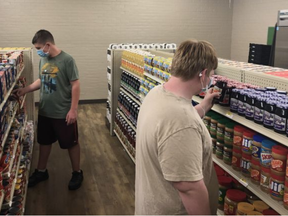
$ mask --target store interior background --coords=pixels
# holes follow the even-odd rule
[[[266,44],[268,27],[274,26],[277,20],[278,9],[288,9],[288,0],[282,0],[160,0],[60,0],[6,0],[0,2],[1,13],[2,17],[1,22],[4,27],[0,32],[1,43],[0,47],[32,47],[31,40],[36,31],[40,29],[46,29],[52,32],[59,47],[73,56],[76,60],[80,72],[81,86],[81,100],[92,100],[105,99],[107,95],[107,86],[106,69],[107,65],[106,54],[107,47],[111,43],[133,43],[173,42],[178,45],[184,40],[191,38],[210,41],[215,47],[219,57],[234,60],[247,62],[248,58],[249,43]],[[38,78],[38,64],[39,58],[34,51],[34,78]],[[39,101],[39,93],[35,92],[35,100]]]

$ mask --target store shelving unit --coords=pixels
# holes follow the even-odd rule
[[[111,89],[109,90],[108,88],[108,96],[107,101],[109,101],[110,110],[106,110],[108,111],[106,117],[106,124],[109,129],[111,137],[112,136],[116,134],[114,134],[115,120],[117,105],[117,100],[119,93],[120,89],[121,81],[120,81],[123,70],[127,71],[127,70],[121,67],[121,63],[122,53],[125,49],[112,49],[108,48],[107,51],[107,83],[111,84]],[[158,54],[164,57],[170,57],[174,55],[170,54],[175,52],[175,49],[142,49],[148,51],[154,54]],[[133,72],[132,75],[136,76]],[[136,75],[139,77],[141,76]]]
[[[33,50],[30,48],[26,48],[22,50],[17,49],[17,50],[11,49],[13,50],[0,50],[0,53],[3,54],[13,51],[23,51],[24,62],[24,66],[21,70],[17,76],[17,79],[21,76],[25,77],[28,85],[34,82],[33,65]],[[35,121],[35,103],[34,94],[27,94],[26,101],[27,101],[26,108],[28,119],[33,121],[34,123]],[[0,108],[2,109],[3,107],[2,102]],[[9,90],[11,90],[10,95],[12,91],[12,88]],[[5,96],[9,97],[8,94]]]
[[[25,211],[25,207],[27,198],[28,186],[29,179],[29,175],[31,167],[31,161],[30,161],[27,167],[26,172],[26,179],[25,183],[26,181],[25,189],[22,195],[24,196],[23,206],[22,215],[24,215]],[[31,154],[32,156],[34,144],[32,143],[30,156]],[[26,121],[27,123],[27,118]]]
[[[119,89],[123,92],[132,99],[133,99],[134,102],[141,106],[141,102],[137,101],[141,99],[137,98],[134,94],[130,93],[130,91],[126,90],[125,87],[120,86],[122,87]]]
[[[17,104],[15,108],[15,109],[11,118],[8,124],[8,126],[4,135],[3,140],[1,144],[2,148],[4,147],[6,141],[9,134],[10,130],[15,118],[17,112],[18,106]],[[2,157],[2,153],[1,151],[0,157]]]
[[[128,97],[129,95],[133,98],[134,98],[136,103],[139,104],[139,103],[142,104],[144,97],[143,95],[139,94],[136,93],[131,90],[123,84],[123,86],[121,83],[121,88],[119,89],[124,90],[125,93],[128,93]]]
[[[13,183],[11,191],[11,197],[9,203],[10,207],[12,206],[12,202],[14,193],[17,180],[18,173],[20,165],[21,159],[21,155],[23,150],[23,146],[21,146],[21,148],[17,164],[17,166],[15,178],[13,181]]]
[[[220,216],[224,216],[224,211],[217,209],[217,215]]]
[[[130,126],[135,132],[136,130],[136,128],[135,127],[130,120],[131,119],[128,119],[124,113],[119,109],[117,107],[117,112],[121,115]]]
[[[135,165],[135,158],[132,156],[127,147],[124,143],[121,138],[115,130],[114,131],[114,132],[120,142],[125,150],[125,151],[131,159]]]
[[[232,169],[232,167],[224,163],[223,160],[219,159],[214,155],[213,156],[213,161],[222,168],[234,178],[240,182],[240,183],[257,196],[263,201],[266,203],[281,215],[287,215],[288,211],[288,210],[285,209],[282,202],[277,201],[271,198],[269,194],[266,193],[261,190],[259,185],[253,184],[249,178],[245,178],[241,173]]]
[[[154,80],[159,83],[162,84],[166,82],[161,79],[146,72],[144,72],[144,76],[148,77],[153,80]]]
[[[24,196],[23,207],[22,214],[23,216],[25,212],[25,208],[27,196],[28,187],[29,175],[31,164],[29,164],[29,167],[28,167],[26,175],[27,175],[26,180],[25,192]]]
[[[4,195],[4,190],[1,191],[0,202],[0,206],[2,209],[2,205],[4,200],[5,193]]]
[[[270,129],[264,127],[263,125],[257,124],[250,120],[246,119],[246,118],[235,113],[230,112],[229,107],[226,107],[215,104],[212,108],[212,110],[218,113],[231,119],[236,122],[245,126],[259,133],[284,145],[288,147],[288,137],[285,135],[277,133]],[[200,103],[203,99],[199,98],[201,97],[194,96],[193,99],[195,102]]]
[[[12,175],[11,173],[13,170],[13,163],[15,166],[15,161],[16,156],[17,148],[21,143],[20,141],[24,135],[24,131],[26,124],[27,120],[31,120],[35,123],[35,102],[33,94],[25,95],[20,105],[17,103],[16,107],[14,107],[14,111],[7,125],[7,129],[4,135],[1,145],[3,147],[6,141],[10,131],[12,125],[14,121],[19,107],[24,108],[25,103],[26,116],[22,128],[19,132],[19,136],[14,145],[13,154],[11,157],[8,175],[9,179]],[[17,69],[19,72],[16,77],[14,82],[11,86],[4,99],[0,105],[0,110],[2,110],[13,90],[13,89],[20,77],[26,77],[27,85],[31,84],[34,80],[33,67],[33,52],[31,48],[24,48],[26,49],[4,50],[0,50],[0,53],[3,54],[13,51],[23,51],[23,66],[21,70]],[[21,157],[23,150],[23,146],[21,145],[20,150],[20,154],[18,158],[16,169],[15,178],[12,183],[11,194],[9,205],[11,206],[16,183],[19,169],[21,161]],[[4,191],[2,196],[0,198],[0,210],[2,206],[4,195]],[[2,152],[1,155],[2,158]]]
[[[112,88],[108,89],[108,98],[107,98],[110,104],[109,105],[109,110],[107,110],[107,115],[106,117],[108,125],[107,125],[109,129],[111,137],[113,134],[114,136],[114,129],[115,123],[114,125],[115,120],[117,105],[117,99],[120,89],[120,80],[122,72],[120,68],[121,62],[121,58],[123,50],[119,49],[107,49],[107,64],[108,62],[107,69],[107,76],[108,84],[109,82],[111,87]]]
[[[280,90],[288,90],[288,79],[278,77],[261,72],[254,71],[253,69],[246,68],[236,67],[229,65],[220,65],[216,71],[216,73],[241,82],[248,83],[262,87],[273,86]],[[218,159],[214,154],[213,157],[213,161],[226,171],[228,173],[236,179],[244,186],[265,202],[277,212],[282,215],[288,215],[288,210],[285,209],[282,202],[277,201],[271,198],[270,195],[262,191],[258,185],[253,184],[249,178],[245,178],[240,172],[233,170],[231,166],[225,164],[222,160]],[[220,114],[229,118],[234,121],[263,135],[275,141],[284,146],[288,147],[288,136],[277,133],[270,129],[266,128],[262,125],[257,124],[252,121],[245,118],[235,113],[230,112],[229,107],[226,107],[215,104],[212,108],[212,110]],[[203,99],[194,95],[193,100],[199,104]]]
[[[277,87],[279,89],[288,91],[288,80],[263,73],[252,71],[254,70],[234,66],[233,63],[229,65],[219,62],[218,67],[215,73],[241,82],[254,84],[262,87],[271,86]],[[213,161],[248,189],[265,202],[280,214],[287,215],[288,211],[283,206],[283,202],[279,202],[271,198],[270,195],[262,191],[259,186],[252,183],[249,179],[242,176],[241,172],[233,170],[231,166],[225,164],[224,162],[213,155]],[[272,139],[281,144],[288,147],[288,137],[277,133],[270,129],[264,127],[235,113],[231,113],[228,106],[226,107],[215,104],[212,109],[214,111],[230,119]],[[114,86],[114,90],[117,88],[122,91],[140,105],[141,105],[145,97],[140,94],[136,95],[133,91],[123,85],[119,86]],[[118,131],[114,131],[120,142],[127,153],[135,164],[135,158],[130,153],[127,147],[117,132]],[[121,75],[116,78],[120,80],[122,71],[124,71],[136,77],[141,78],[141,77],[124,68],[119,67],[118,73]],[[154,80],[160,84],[165,83],[165,81],[159,79],[159,78],[146,73],[142,75]],[[121,111],[116,109],[128,123],[135,132],[136,129],[126,116]],[[196,96],[192,98],[196,103],[201,103],[202,99]],[[217,215],[224,215],[223,211],[218,210]],[[117,97],[120,91],[116,91]],[[163,57],[167,57],[165,53]],[[139,100],[140,95],[141,99]]]
[[[20,143],[20,142],[23,137],[24,133],[24,129],[27,121],[27,116],[26,119],[24,123],[20,132],[19,131],[19,136],[14,145],[13,153],[10,161],[9,170],[7,174],[7,176],[9,179],[12,174],[12,170],[14,163],[15,157],[16,159],[16,154],[17,148]],[[10,208],[12,204],[13,195],[15,190],[15,187],[17,179],[19,169],[21,160],[21,155],[23,150],[23,146],[21,145],[20,153],[18,157],[17,165],[16,170],[15,177],[12,184],[11,191],[11,195],[9,203]],[[4,195],[3,193],[3,197],[2,201],[2,203],[0,199],[0,210],[2,207],[3,199],[4,199]]]
[[[116,97],[115,104],[117,103],[118,105],[118,98],[119,92],[120,90],[121,91],[131,98],[134,102],[140,106],[141,106],[142,103],[145,97],[145,96],[140,93],[138,94],[134,92],[128,87],[123,83],[121,83],[121,76],[122,72],[126,72],[135,77],[139,79],[141,79],[147,77],[155,81],[160,84],[165,83],[165,81],[161,80],[161,79],[150,74],[144,72],[143,75],[139,75],[134,73],[127,69],[119,66],[120,72],[119,80],[116,82],[120,82],[120,84],[119,91],[117,91]],[[135,132],[136,132],[136,128],[132,123],[128,117],[121,111],[121,107],[117,108],[116,107],[116,112],[118,112]],[[114,132],[127,153],[134,163],[135,163],[135,158],[130,154],[129,150],[119,135],[115,129]],[[170,49],[169,52],[158,51],[152,50],[147,50],[150,52],[156,55],[166,57],[171,57],[174,55],[170,53],[168,53],[172,51]],[[131,148],[133,153],[135,150],[135,148],[129,144],[129,148]],[[114,122],[113,120],[113,124],[114,126]]]
[[[20,108],[21,110],[23,108],[26,100],[27,95],[26,94],[23,98]]]
[[[12,85],[6,95],[4,99],[1,103],[0,107],[0,111],[2,111],[3,107],[8,100],[8,99],[12,92],[14,87],[22,74],[25,68],[25,64],[22,69],[19,73],[16,78],[16,80]]]
[[[0,110],[1,112],[5,104],[8,100],[8,99],[12,92],[14,87],[22,74],[25,68],[25,66],[24,64],[22,69],[17,76],[15,82],[14,82],[9,90],[6,95],[4,99],[1,103],[0,108]],[[10,131],[11,127],[13,123],[18,109],[18,105],[13,109],[15,109],[11,118],[8,124],[8,126],[3,138],[1,145],[3,149],[3,147],[6,141]],[[1,150],[0,157],[1,158],[2,156],[2,152]]]
[[[9,179],[12,173],[12,170],[16,154],[17,148],[19,144],[20,139],[18,138],[14,145],[13,152],[9,167],[9,170],[7,174],[8,176]]]
[[[127,69],[126,69],[122,67],[120,67],[120,69],[138,78],[139,79],[144,78],[140,76],[134,73],[133,73]]]

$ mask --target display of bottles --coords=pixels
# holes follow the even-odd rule
[[[123,118],[119,112],[116,113],[115,122],[115,131],[122,142],[125,145],[127,150],[134,159],[135,159],[136,151],[136,131],[133,130],[133,129],[125,119],[126,118]]]
[[[142,67],[144,67],[144,56],[147,55],[152,55],[149,52],[141,50],[137,50],[137,49],[134,50],[130,49],[132,50],[127,50],[123,51],[122,56],[122,60],[125,60],[129,62],[132,62]]]
[[[140,108],[140,106],[131,98],[121,91],[120,92],[118,98],[119,106],[120,108],[124,113],[127,117],[127,118],[131,120],[131,122],[135,127],[137,124],[137,120]]]
[[[121,76],[121,80],[122,84],[123,84],[131,90],[135,92],[137,95],[139,92],[139,91],[141,83],[140,79],[139,79],[136,77],[124,71],[123,72]]]

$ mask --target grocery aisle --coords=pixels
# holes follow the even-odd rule
[[[84,174],[84,179],[82,187],[75,191],[68,191],[68,183],[71,177],[71,170],[70,162],[67,151],[61,150],[58,144],[54,144],[53,148],[49,161],[48,168],[50,177],[48,181],[41,183],[34,188],[29,188],[28,193],[26,207],[26,214],[67,214],[65,215],[76,214],[134,214],[134,187],[135,167],[133,163],[124,151],[121,145],[116,137],[111,137],[105,125],[105,120],[106,104],[90,104],[88,105],[80,105],[78,113],[79,135],[79,139],[81,146],[81,163]],[[32,169],[34,170],[38,159],[38,144],[34,147]]]

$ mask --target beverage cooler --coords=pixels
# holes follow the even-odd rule
[[[274,65],[275,67],[288,68],[288,10],[280,10],[278,13],[278,17],[277,24],[276,28],[274,42],[275,40],[275,48],[274,61]]]

